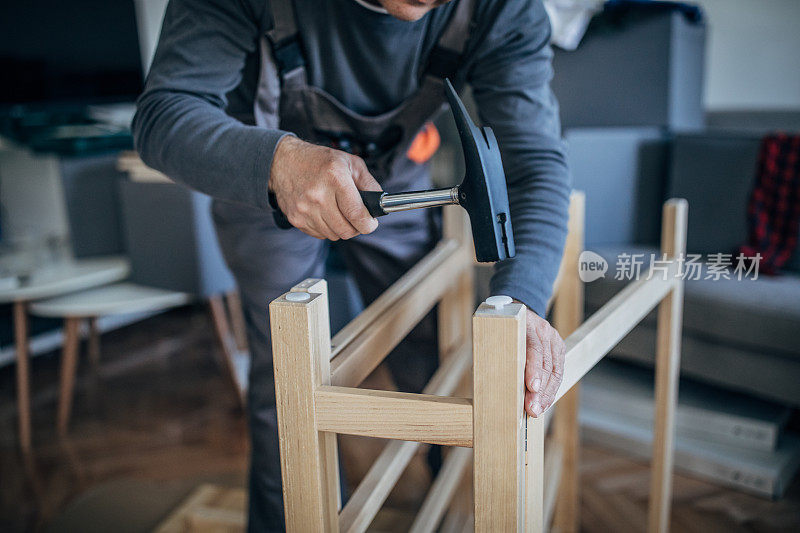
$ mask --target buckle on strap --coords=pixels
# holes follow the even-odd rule
[[[295,34],[273,45],[273,53],[279,73],[282,77],[286,74],[297,68],[305,66],[305,60],[301,44],[297,34]]]

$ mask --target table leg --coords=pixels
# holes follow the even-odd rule
[[[61,369],[59,399],[57,419],[57,427],[58,435],[64,437],[67,433],[72,404],[79,347],[79,331],[81,319],[74,317],[65,317],[63,349],[61,364]]]
[[[15,301],[13,305],[13,311],[15,331],[15,347],[17,364],[16,368],[19,435],[21,449],[26,454],[31,452],[31,424],[30,391],[29,348],[28,336],[27,301]]]
[[[242,306],[241,298],[238,290],[233,290],[225,295],[228,311],[231,321],[231,325],[234,337],[236,340],[237,346],[240,351],[246,351],[248,348],[246,333],[246,328],[245,319]]]
[[[213,295],[208,298],[209,307],[215,332],[222,349],[223,364],[228,375],[235,389],[240,406],[244,406],[243,386],[238,379],[234,360],[236,356],[237,350],[236,342],[227,318],[225,306],[222,296],[218,295]]]
[[[99,331],[97,323],[97,317],[89,317],[88,322],[89,330],[87,346],[88,355],[91,365],[95,370],[99,366],[100,360],[100,340]]]

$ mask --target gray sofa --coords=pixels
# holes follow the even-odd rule
[[[684,197],[689,203],[688,253],[728,253],[747,240],[746,205],[754,179],[760,134],[702,133],[669,135],[656,128],[570,129],[566,134],[575,187],[587,191],[586,249],[601,253],[610,263],[606,278],[586,284],[586,313],[593,313],[628,282],[613,279],[619,252],[649,254],[657,250],[661,202],[668,197]],[[759,276],[757,280],[691,280],[686,283],[683,344],[681,367],[682,375],[793,406],[800,406],[800,251],[796,250],[787,271],[776,277]],[[652,366],[655,342],[655,312],[621,342],[612,356]]]

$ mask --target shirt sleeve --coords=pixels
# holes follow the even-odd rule
[[[256,52],[263,24],[265,1],[251,3],[247,0],[170,0],[166,11],[159,42],[143,93],[137,101],[137,110],[132,126],[136,148],[146,164],[191,187],[215,197],[268,209],[267,185],[275,147],[286,132],[246,125],[226,114],[227,94],[241,83],[247,55]]]
[[[476,58],[467,76],[478,106],[480,121],[492,128],[498,141],[506,175],[516,250],[516,257],[496,263],[490,286],[492,293],[508,295],[519,300],[539,315],[544,317],[562,255],[566,234],[570,181],[560,129],[558,105],[548,85],[552,76],[549,20],[540,0],[528,0],[516,2],[495,2],[487,9],[496,13],[477,11],[476,16],[495,20],[484,32],[476,35]]]

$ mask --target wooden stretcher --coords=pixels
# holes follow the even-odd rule
[[[656,357],[654,443],[648,531],[667,532],[671,496],[673,421],[677,391],[683,286],[676,259],[685,251],[687,208],[685,200],[670,200],[664,205],[661,249],[667,258],[668,276],[643,274],[582,324],[583,296],[577,261],[583,246],[583,195],[575,193],[570,206],[569,234],[553,300],[554,324],[566,340],[567,352],[563,381],[554,406],[545,416],[531,418],[524,415],[525,309],[517,303],[496,309],[483,303],[474,311],[473,257],[467,220],[457,208],[445,210],[445,238],[420,262],[331,339],[325,280],[308,279],[270,304],[281,460],[287,531],[300,532],[365,532],[420,443],[452,446],[417,515],[411,531],[544,531],[552,526],[562,531],[578,530],[578,386],[582,377],[655,307],[659,306]],[[440,367],[421,394],[361,389],[357,387],[438,302]],[[342,509],[337,454],[336,433],[392,439]],[[551,437],[545,440],[553,409]]]

